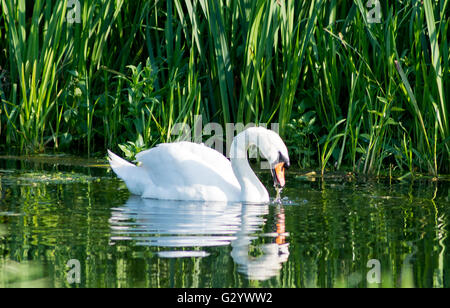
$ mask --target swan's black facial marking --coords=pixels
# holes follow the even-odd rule
[[[287,158],[280,152],[279,151],[278,163],[284,162],[284,166],[286,170],[287,169],[290,167],[290,163],[288,158]]]
[[[287,158],[279,152],[279,156],[277,161],[272,165],[271,171],[275,187],[284,187],[285,183],[284,171],[290,166],[289,159]]]

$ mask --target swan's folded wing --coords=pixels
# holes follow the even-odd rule
[[[179,187],[197,185],[222,187],[226,190],[230,189],[235,190],[239,185],[231,167],[230,161],[219,152],[204,145],[187,142],[179,142],[177,143],[171,143],[161,144],[149,150],[144,151],[136,155],[136,159],[140,162],[142,167],[146,169],[153,183],[158,186],[177,186]]]

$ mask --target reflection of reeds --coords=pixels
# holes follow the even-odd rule
[[[449,81],[448,0],[381,3],[381,23],[370,23],[366,16],[366,1],[290,1],[236,0],[227,1],[177,0],[149,2],[92,0],[81,2],[80,23],[68,23],[66,1],[37,1],[33,4],[20,0],[1,0],[0,22],[4,25],[0,34],[3,50],[0,56],[1,144],[15,145],[26,151],[40,151],[46,147],[91,153],[131,142],[122,147],[132,152],[159,142],[171,141],[175,123],[185,123],[193,127],[194,116],[201,113],[204,121],[258,123],[278,122],[291,151],[304,167],[309,164],[323,169],[347,167],[366,174],[377,173],[384,167],[392,165],[412,174],[417,170],[435,174],[449,171],[450,133],[448,114]]]
[[[0,288],[44,288],[50,286],[49,278],[43,277],[43,269],[41,264],[36,262],[17,262],[9,260],[0,259]]]

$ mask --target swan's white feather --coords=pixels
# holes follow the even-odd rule
[[[118,176],[123,179],[132,193],[140,195],[145,198],[150,198],[172,200],[232,201],[238,201],[240,196],[240,186],[232,170],[230,161],[217,151],[201,144],[186,142],[161,144],[151,149],[143,151],[136,155],[136,159],[140,164],[136,166],[125,161],[111,152],[110,157],[111,166]],[[146,178],[145,185],[137,184],[138,177]],[[139,185],[138,189],[132,188]]]
[[[125,181],[126,184],[131,193],[137,195],[142,195],[147,187],[153,186],[151,181],[147,173],[144,169],[137,166],[123,159],[112,152],[108,150],[108,159],[112,170],[116,173],[118,177]]]

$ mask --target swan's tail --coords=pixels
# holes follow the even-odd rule
[[[139,167],[123,159],[117,155],[112,152],[108,150],[108,159],[111,167],[118,177],[122,179],[125,183],[130,192],[137,195],[142,195],[144,191],[148,177],[142,167]]]

